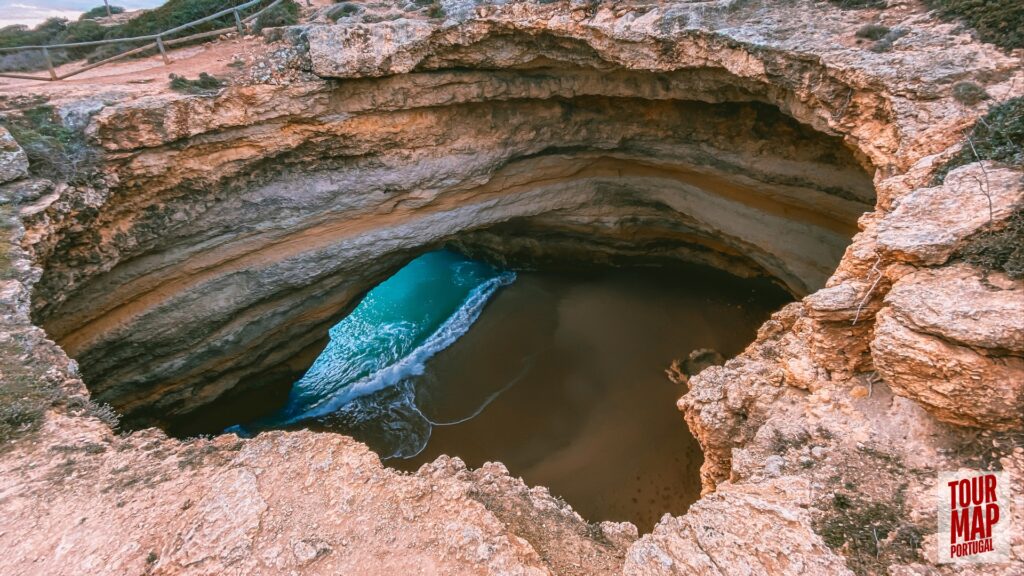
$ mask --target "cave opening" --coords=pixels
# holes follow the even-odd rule
[[[417,405],[434,422],[421,449],[393,456],[395,433],[428,434],[402,419],[362,420],[339,410],[300,420],[280,419],[263,428],[311,428],[347,433],[373,446],[390,466],[407,471],[440,454],[458,455],[473,467],[497,459],[532,485],[545,485],[564,497],[589,520],[629,520],[648,530],[663,512],[680,513],[699,495],[700,450],[674,405],[684,390],[663,374],[671,361],[703,348],[733,357],[751,341],[760,323],[785,302],[822,287],[875,197],[865,161],[838,136],[823,134],[765,103],[579,96],[479,102],[382,115],[404,133],[400,149],[360,155],[340,144],[342,130],[328,123],[282,161],[277,175],[223,190],[212,200],[204,189],[155,199],[151,205],[124,203],[119,214],[94,222],[92,236],[69,234],[55,250],[33,297],[35,317],[76,361],[94,398],[121,410],[126,429],[157,426],[178,437],[212,434],[262,421],[288,406],[294,388],[329,345],[328,330],[349,316],[372,290],[419,256],[441,249],[518,276],[489,299],[477,322],[428,360],[411,388],[387,386],[360,397],[386,407]],[[109,265],[75,268],[75,263],[104,262],[104,248],[121,259]],[[361,122],[379,127],[381,119],[368,112]],[[165,214],[195,214],[166,223]],[[112,251],[105,241],[127,243]]]
[[[752,341],[760,323],[793,296],[766,278],[741,278],[705,265],[667,262],[650,266],[594,264],[577,261],[503,264],[468,257],[472,235],[417,257],[367,294],[316,346],[320,354],[304,353],[259,393],[230,394],[172,423],[168,431],[182,437],[228,431],[250,436],[269,429],[307,429],[347,434],[370,445],[391,468],[411,472],[441,455],[457,456],[473,468],[497,460],[530,485],[544,485],[591,521],[629,521],[648,532],[664,513],[681,514],[700,496],[701,451],[674,404],[686,388],[666,378],[665,368],[675,359],[703,349],[731,358]]]

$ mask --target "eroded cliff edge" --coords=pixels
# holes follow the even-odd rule
[[[771,573],[835,573],[893,565],[890,573],[912,573],[934,557],[934,470],[994,463],[1015,472],[1020,515],[1022,381],[1023,281],[956,262],[955,254],[971,235],[1006,222],[1023,198],[1020,171],[974,162],[934,185],[933,169],[955,151],[982,108],[963,106],[949,95],[952,84],[971,79],[998,101],[1021,95],[1020,62],[911,11],[896,16],[910,31],[891,53],[870,52],[850,39],[860,18],[825,6],[665,5],[523,5],[452,7],[450,19],[309,25],[289,33],[290,84],[234,86],[211,98],[156,94],[96,109],[86,129],[103,154],[102,182],[79,186],[16,181],[26,255],[4,286],[11,357],[25,355],[76,398],[86,396],[77,365],[94,396],[141,420],[189,411],[301,352],[356,296],[419,251],[450,240],[499,258],[674,258],[706,262],[740,274],[768,274],[804,299],[775,314],[745,354],[695,377],[679,405],[705,450],[705,497],[684,517],[667,519],[641,540],[622,525],[590,526],[540,489],[527,490],[496,466],[472,472],[444,460],[410,478],[385,470],[366,449],[342,437],[301,432],[178,442],[151,430],[122,437],[59,402],[34,440],[15,444],[3,457],[7,538],[14,570],[213,573],[251,571],[501,573],[732,573],[739,565]],[[877,511],[887,536],[883,554],[834,538],[834,530],[867,525],[835,508],[836,493]],[[18,539],[18,524],[32,525],[31,538]],[[64,349],[29,324],[30,314]],[[794,22],[796,8],[814,18]]]

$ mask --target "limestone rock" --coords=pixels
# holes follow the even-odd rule
[[[419,62],[409,52],[425,41],[433,33],[434,27],[422,21],[399,19],[370,25],[358,24],[339,26],[315,26],[307,31],[311,59],[314,72],[321,76],[332,76],[341,78],[372,77],[408,72]]]
[[[903,324],[895,310],[887,308],[878,313],[871,348],[874,364],[879,373],[895,392],[917,401],[940,420],[959,425],[1001,430],[1024,428],[1024,359],[1020,356],[987,356],[972,349],[929,334],[919,332]]]
[[[915,266],[944,265],[963,238],[1020,201],[1020,171],[977,164],[953,172],[942,187],[928,183],[937,165],[955,150],[983,107],[963,107],[948,94],[963,79],[983,84],[995,102],[1018,95],[1024,76],[1019,58],[973,40],[957,23],[939,23],[915,2],[870,12],[879,22],[909,31],[881,54],[859,44],[854,34],[869,11],[840,10],[828,2],[497,2],[475,7],[460,0],[442,2],[456,17],[428,20],[319,22],[274,35],[293,45],[264,47],[261,39],[247,47],[271,73],[252,73],[212,98],[168,93],[164,82],[112,86],[90,75],[32,88],[61,110],[82,110],[74,122],[104,151],[102,183],[44,186],[16,194],[32,203],[22,207],[19,246],[9,246],[11,279],[0,288],[0,374],[20,361],[58,389],[37,431],[3,446],[0,454],[0,572],[46,574],[845,574],[846,548],[828,549],[814,532],[814,517],[829,506],[830,478],[885,476],[890,500],[901,482],[910,484],[902,522],[930,518],[935,470],[983,466],[970,453],[996,454],[1020,485],[1020,456],[1004,457],[1014,435],[969,431],[942,422],[1012,429],[1021,409],[1018,325],[1001,315],[1016,309],[1006,298],[1020,292],[994,276],[987,280],[1011,293],[992,298],[985,280]],[[805,301],[785,306],[758,330],[758,340],[725,365],[704,369],[678,404],[706,455],[702,478],[706,496],[681,518],[668,518],[638,542],[635,526],[608,522],[591,525],[541,487],[529,488],[495,464],[472,470],[454,458],[443,458],[409,476],[386,469],[362,444],[331,434],[275,432],[248,439],[171,439],[153,428],[117,435],[82,408],[88,399],[116,402],[125,411],[170,416],[185,414],[290,358],[320,335],[363,292],[424,247],[450,241],[505,255],[700,261],[744,276],[769,275]],[[885,568],[891,575],[947,570],[931,563],[934,537]],[[1023,560],[1019,537],[1007,567],[971,567],[972,574],[1011,574]],[[216,43],[200,60],[229,62]],[[942,297],[957,305],[938,311],[927,302]]]
[[[895,283],[885,300],[887,307],[879,315],[871,345],[875,368],[897,393],[916,400],[941,420],[960,425],[1005,429],[1024,427],[1024,281],[1010,279],[999,273],[984,273],[967,265],[961,264],[933,270],[924,270],[905,276]]]
[[[922,265],[933,265],[945,263],[963,240],[989,223],[1005,219],[1024,197],[1024,182],[1019,171],[996,167],[992,162],[970,164],[948,173],[943,185],[918,189],[899,200],[894,209],[883,218],[876,229],[879,247],[896,259]]]
[[[692,505],[685,517],[664,517],[651,534],[644,536],[630,549],[623,572],[624,576],[683,576],[693,574],[724,576],[733,574],[770,575],[851,575],[842,559],[825,546],[820,537],[810,530],[808,514],[794,502],[793,495],[807,494],[807,484],[791,477],[782,477],[765,484],[737,486],[728,483],[720,485],[717,492]]]
[[[943,268],[922,270],[899,280],[885,298],[885,302],[902,322],[916,331],[936,336],[954,343],[992,352],[1024,354],[1024,280],[1013,280],[1000,273],[984,273],[964,263]]]
[[[780,394],[783,378],[782,371],[775,366],[738,357],[723,366],[709,367],[690,379],[690,391],[678,400],[678,407],[682,411],[691,430],[700,442],[706,458],[701,468],[703,489],[705,493],[712,491],[717,483],[729,477],[732,448],[751,440],[765,419],[765,407]]]
[[[29,164],[27,156],[24,151],[13,138],[6,128],[0,127],[0,184],[12,181],[26,176],[28,173]]]

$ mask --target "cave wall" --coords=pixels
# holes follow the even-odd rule
[[[35,241],[36,256],[47,264],[33,295],[34,316],[79,364],[93,393],[133,418],[153,422],[189,411],[279,365],[317,341],[359,295],[421,251],[453,240],[468,251],[520,262],[565,257],[608,263],[649,258],[706,263],[743,276],[767,275],[799,297],[824,285],[856,230],[857,218],[875,203],[868,156],[843,138],[802,124],[778,109],[782,92],[716,67],[631,71],[571,42],[500,34],[485,36],[484,45],[440,50],[406,75],[240,88],[215,98],[185,98],[103,110],[89,129],[106,154],[106,187],[77,196],[62,213],[39,218],[46,228]]]
[[[348,24],[300,35],[313,57],[302,69],[344,79],[324,82],[306,75],[288,85],[235,86],[213,98],[158,94],[106,106],[93,120],[89,131],[105,152],[106,186],[50,187],[21,208],[27,254],[16,252],[17,280],[4,282],[0,323],[15,339],[4,360],[40,362],[40,375],[76,395],[48,412],[42,427],[1,456],[8,554],[0,562],[10,572],[94,570],[100,561],[111,572],[402,572],[431,566],[453,572],[651,575],[752,569],[775,574],[839,574],[869,566],[880,572],[935,570],[935,472],[994,465],[1010,472],[1014,494],[1024,494],[1019,437],[987,434],[997,426],[1020,430],[1021,370],[1021,281],[955,263],[956,252],[973,233],[1004,222],[1023,198],[1019,169],[979,162],[955,171],[939,186],[932,184],[935,167],[956,152],[963,133],[990,103],[966,108],[949,93],[956,81],[975,80],[998,102],[1020,93],[1020,60],[970,38],[958,25],[937,23],[910,3],[875,12],[839,10],[828,3],[757,3],[725,1],[597,4],[516,2],[483,7],[468,21],[435,21],[420,34],[400,32],[401,23]],[[54,322],[67,302],[86,326],[90,321],[80,298],[109,271],[129,279],[144,305],[118,325],[144,347],[147,303],[171,302],[194,275],[201,284],[237,261],[288,235],[306,204],[332,184],[291,202],[293,189],[272,193],[281,220],[243,228],[246,203],[234,198],[284,182],[296,165],[308,173],[370,162],[379,147],[398,149],[406,129],[457,103],[584,97],[768,103],[813,129],[840,137],[863,167],[875,166],[876,201],[825,287],[781,310],[762,326],[755,343],[733,360],[695,376],[679,405],[706,455],[702,478],[709,496],[639,539],[629,525],[589,524],[542,488],[527,488],[496,463],[471,472],[457,459],[444,458],[412,475],[392,473],[364,447],[343,436],[303,431],[176,441],[153,429],[118,435],[83,408],[88,397],[75,365],[28,317],[30,286],[35,322]],[[922,540],[898,549],[899,537],[867,551],[821,538],[821,523],[844,519],[832,496],[857,481],[857,508],[882,506]],[[563,211],[518,216],[455,240],[491,238],[506,251],[526,231],[571,249],[584,239],[602,245],[600,257],[634,245],[616,237],[549,228]],[[508,29],[523,58],[506,60],[517,71],[472,70],[474,50],[454,52]],[[425,198],[399,189],[388,214],[436,199],[435,186],[464,192],[491,180],[488,172],[459,183],[454,169],[436,173]],[[909,32],[888,53],[872,51],[853,36],[865,13]],[[167,410],[188,409],[187,395],[214,396],[217,389],[199,376],[184,373],[166,392],[179,395]],[[184,230],[231,201],[240,224],[232,244],[231,222]],[[410,256],[392,252],[354,270],[361,279],[386,273]],[[573,48],[546,58],[524,48],[523,34]],[[235,346],[224,364],[248,372],[258,347]],[[161,375],[123,389],[139,411]],[[94,399],[112,398],[117,383],[92,372]],[[982,572],[1014,575],[1020,553]],[[385,170],[372,172],[381,197],[395,192]],[[729,269],[761,269],[750,256],[729,258]],[[454,136],[439,144],[462,142],[458,164],[477,147]],[[962,402],[993,390],[1003,399],[994,403]],[[587,48],[580,72],[563,62]],[[558,69],[537,81],[537,62]],[[242,302],[259,281],[231,294]],[[663,209],[656,228],[676,224]],[[634,211],[658,205],[629,199]],[[972,193],[980,180],[989,184],[988,194]],[[1019,518],[1024,504],[1019,496],[1011,505]],[[486,68],[498,61],[485,54],[478,65]],[[351,193],[339,205],[365,200]],[[956,305],[936,309],[936,297]]]

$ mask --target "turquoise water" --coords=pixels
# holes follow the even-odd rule
[[[415,378],[423,373],[426,361],[461,337],[479,316],[489,298],[502,287],[515,281],[515,274],[446,250],[439,250],[417,257],[394,275],[370,291],[350,314],[329,330],[329,343],[306,373],[293,385],[284,408],[254,423],[227,429],[248,435],[263,429],[288,427],[313,420],[323,423],[340,419],[350,428],[363,423],[381,421],[382,412],[402,411],[402,422],[424,433],[396,430],[392,456],[409,456],[421,450],[429,435],[429,422],[418,414],[412,401]]]
[[[662,268],[593,268],[506,272],[452,252],[440,251],[421,256],[371,291],[351,313],[331,329],[319,357],[304,359],[305,372],[284,371],[278,385],[230,397],[193,421],[187,435],[216,432],[233,422],[249,422],[227,430],[247,435],[270,429],[305,429],[343,433],[367,444],[391,467],[411,472],[442,454],[460,457],[471,467],[498,460],[529,484],[547,486],[590,520],[628,520],[648,532],[665,512],[681,514],[699,497],[702,454],[674,404],[685,389],[669,382],[663,368],[695,349],[712,348],[729,358],[745,349],[764,320],[790,298],[766,280],[744,280],[695,264]]]

